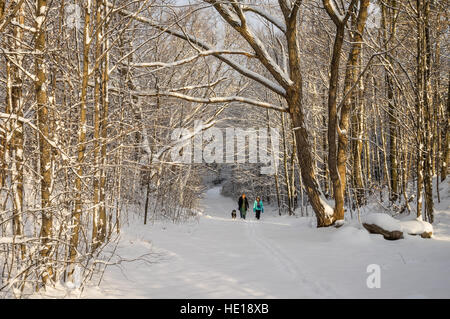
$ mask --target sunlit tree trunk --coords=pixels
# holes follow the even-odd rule
[[[341,185],[341,191],[344,196],[347,182],[346,175],[347,151],[348,145],[349,123],[350,116],[352,112],[357,113],[356,105],[359,98],[359,92],[362,88],[356,89],[358,77],[358,72],[361,62],[361,53],[364,29],[366,24],[369,0],[361,0],[357,17],[352,19],[352,27],[354,31],[350,32],[350,36],[352,44],[347,61],[344,84],[344,95],[349,95],[347,98],[344,96],[339,122],[340,132],[338,136],[337,167]],[[356,165],[360,167],[360,150]],[[355,152],[358,152],[359,145],[357,143]],[[362,182],[357,188],[362,189]],[[358,138],[361,137],[357,133]]]
[[[106,1],[103,0],[103,4],[102,9],[104,25],[103,28],[102,37],[103,43],[102,43],[104,55],[102,73],[102,109],[100,126],[101,132],[101,151],[100,174],[100,209],[99,213],[100,223],[100,233],[99,238],[102,243],[105,241],[107,230],[106,196],[106,179],[107,149],[109,102],[109,44],[107,31],[108,21],[105,21],[106,17]]]
[[[84,169],[83,169],[86,145],[86,140],[87,120],[86,115],[87,99],[87,95],[89,75],[89,54],[91,42],[90,19],[91,21],[91,0],[86,0],[84,3],[84,12],[83,49],[83,62],[80,104],[80,111],[78,133],[77,167],[77,175],[75,181],[76,194],[75,199],[75,206],[72,218],[72,232],[70,242],[69,258],[71,267],[68,273],[69,282],[74,280],[73,276],[75,269],[75,264],[77,256],[77,251],[79,239],[80,225],[82,211],[83,207],[82,196],[83,177]]]
[[[432,106],[430,72],[431,72],[429,23],[429,2],[426,0],[416,0],[417,15],[416,19],[417,23],[417,83],[416,88],[417,138],[418,149],[417,160],[417,213],[418,217],[422,215],[422,204],[423,192],[425,189],[425,216],[431,222],[433,222],[432,174],[431,152],[432,128],[431,128]]]
[[[394,96],[394,85],[392,77],[394,71],[392,67],[393,63],[391,50],[389,51],[391,46],[390,43],[395,43],[396,29],[397,10],[396,8],[397,4],[395,0],[387,2],[387,6],[384,2],[381,5],[381,11],[382,15],[381,19],[384,49],[386,51],[385,58],[387,65],[385,65],[385,74],[386,92],[388,103],[389,135],[389,179],[391,195],[390,197],[392,201],[396,201],[398,197],[398,174],[397,133],[398,127],[396,109],[396,99]]]
[[[11,170],[12,192],[14,207],[13,212],[14,216],[13,221],[13,234],[19,236],[23,236],[23,223],[22,219],[23,213],[24,178],[23,173],[24,153],[24,127],[23,122],[13,118],[11,128],[12,135],[11,144],[11,150],[12,168]],[[18,52],[22,49],[23,33],[21,27],[15,26],[13,32],[13,36],[11,46],[13,53],[12,57],[17,65],[12,64],[10,69],[11,75],[7,77],[12,79],[10,94],[10,107],[11,113],[18,117],[23,117],[22,84],[23,86],[22,73],[18,66],[23,65],[23,55]],[[23,4],[12,21],[23,26],[24,20]],[[25,249],[25,245],[21,245],[21,255],[24,259]],[[13,2],[14,6],[18,5],[17,0]]]
[[[101,242],[99,237],[100,227],[99,213],[100,207],[100,132],[101,94],[101,86],[102,82],[101,75],[101,69],[99,65],[94,71],[94,113],[93,150],[94,162],[93,185],[93,210],[92,243],[92,249],[95,250]],[[96,0],[95,5],[96,8],[95,13],[95,24],[98,29],[96,33],[95,46],[95,59],[100,61],[102,54],[102,47],[101,14],[101,0]],[[96,61],[98,65],[98,61]]]
[[[442,154],[441,171],[440,176],[441,174],[441,181],[444,181],[446,179],[448,172],[448,164],[450,160],[450,76],[449,77],[448,84],[447,101],[446,110],[444,109],[442,113],[444,114],[444,124],[442,140]],[[449,74],[450,75],[450,71]]]
[[[425,136],[424,182],[425,196],[425,205],[427,218],[430,223],[433,223],[434,219],[434,207],[432,187],[433,169],[433,160],[434,156],[433,152],[434,132],[434,125],[433,121],[434,117],[433,98],[432,89],[431,74],[433,66],[431,60],[431,48],[430,19],[430,0],[424,0],[423,8],[424,12],[423,27],[425,36],[423,41],[423,45],[425,57],[424,82],[424,106]]]
[[[288,211],[289,215],[292,215],[293,211],[293,209],[291,205],[291,197],[292,199],[290,180],[289,176],[288,163],[288,159],[286,135],[286,130],[285,115],[281,114],[282,135],[283,151],[283,160],[284,176],[286,185],[286,191],[288,198]]]
[[[365,112],[363,93],[364,87],[363,80],[361,77],[359,91],[360,95],[357,100],[351,116],[351,134],[352,140],[351,144],[352,156],[352,183],[356,193],[356,205],[360,206],[364,204],[365,200],[364,197],[364,185],[362,164],[363,146],[363,139],[368,138],[364,131],[364,110]]]
[[[51,156],[51,146],[48,141],[50,134],[49,129],[51,120],[49,116],[47,85],[47,64],[45,58],[45,52],[47,48],[46,37],[46,18],[48,10],[47,0],[37,0],[35,28],[36,29],[35,52],[35,72],[36,78],[35,83],[37,114],[38,112],[38,126],[40,131],[39,138],[41,189],[41,199],[42,221],[40,236],[42,243],[44,246],[41,250],[42,261],[46,266],[46,271],[43,275],[43,280],[46,284],[50,282],[53,272],[49,259],[51,250],[50,239],[52,235],[52,224],[53,220],[52,215],[50,197],[50,190],[52,182]]]
[[[1,127],[0,132],[0,193],[3,188],[4,184],[6,168],[6,162],[5,158],[6,148],[6,139],[7,135],[5,130],[4,127]],[[0,24],[3,19],[4,15],[6,0],[0,0]],[[6,104],[8,104],[6,100]]]

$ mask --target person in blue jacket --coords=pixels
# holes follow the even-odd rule
[[[264,208],[263,203],[260,198],[261,197],[257,197],[254,203],[253,210],[255,213],[258,220],[260,219],[260,214],[264,212]]]

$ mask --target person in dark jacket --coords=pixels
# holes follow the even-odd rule
[[[249,207],[249,204],[245,194],[244,192],[239,199],[238,202],[238,208],[240,212],[240,217],[244,219],[246,218],[246,213]]]
[[[264,212],[264,207],[262,202],[260,198],[261,197],[257,197],[254,203],[253,210],[255,213],[257,219],[259,220],[260,218],[260,214]]]

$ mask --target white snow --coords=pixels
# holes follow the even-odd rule
[[[384,213],[371,213],[362,217],[362,222],[368,224],[374,224],[388,231],[402,231],[402,227],[400,221]]]
[[[325,212],[326,215],[330,217],[334,215],[334,209],[333,209],[331,204],[330,204],[321,196],[320,195],[319,199],[324,208]]]
[[[337,220],[334,224],[334,226],[339,227],[345,224],[345,220],[341,219],[342,220]]]
[[[16,236],[15,238],[13,237],[0,237],[0,244],[9,244],[14,243],[18,244],[23,243],[30,241],[37,241],[38,239],[39,238],[27,237],[22,237]]]
[[[237,208],[236,200],[221,196],[218,188],[213,188],[206,193],[198,219],[185,223],[157,222],[143,226],[142,216],[137,219],[130,219],[130,224],[122,229],[122,236],[117,252],[124,258],[131,260],[143,255],[148,261],[123,262],[118,266],[108,266],[100,287],[95,287],[93,283],[82,292],[81,298],[411,298],[450,298],[450,253],[450,199],[443,200],[436,207],[435,235],[431,240],[405,234],[405,240],[387,241],[381,236],[369,233],[355,221],[348,221],[340,228],[316,228],[311,226],[315,217],[300,217],[278,216],[276,209],[267,205],[260,221],[255,220],[253,213],[249,212],[247,220],[231,220],[231,210]],[[366,284],[368,266],[374,264],[379,265],[381,270],[381,288],[369,289]],[[399,225],[390,219],[373,214],[372,218],[394,228]],[[72,297],[78,297],[79,291],[74,288]]]
[[[341,21],[345,20],[344,19],[344,15],[342,15],[335,5],[334,1],[332,0],[330,1],[331,7],[334,13],[338,18]]]
[[[46,16],[44,15],[46,15],[47,7],[44,5],[40,7],[40,15]]]
[[[362,222],[369,224],[374,224],[388,231],[401,231],[407,234],[415,235],[419,235],[425,232],[433,232],[433,226],[429,223],[421,219],[423,218],[417,218],[413,220],[404,220],[400,221],[384,213],[370,213],[362,217]]]
[[[37,25],[37,28],[35,29],[39,30],[40,29],[43,22],[45,18],[46,17],[42,15],[38,15],[40,16],[37,16],[35,20]]]
[[[403,231],[409,234],[419,235],[425,232],[429,233],[434,231],[433,230],[433,226],[429,223],[420,219],[415,219],[417,220],[403,221],[402,220],[401,224]]]

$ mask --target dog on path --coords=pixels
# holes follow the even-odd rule
[[[232,219],[236,219],[236,210],[233,210],[231,214],[232,218]]]

